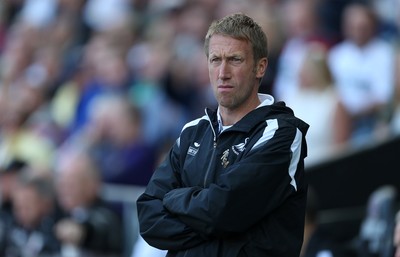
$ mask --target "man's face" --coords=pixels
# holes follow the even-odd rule
[[[70,172],[66,171],[65,173],[60,175],[57,186],[58,199],[62,208],[67,211],[70,211],[77,207],[85,206],[86,202],[85,203],[86,186],[84,180],[80,179],[79,175],[74,172]]]
[[[266,63],[261,72],[259,71],[260,62],[255,66],[253,55],[252,48],[249,42],[232,38],[227,36],[217,35],[213,35],[210,40],[208,64],[210,80],[215,95],[219,105],[230,110],[240,109],[242,107],[248,105],[249,101],[253,100],[252,96],[257,95],[259,79],[265,73]]]
[[[81,169],[83,168],[78,161],[72,162],[68,163],[60,173],[57,182],[57,188],[56,186],[58,200],[62,208],[66,211],[71,211],[75,208],[80,207],[85,207],[88,203],[88,193],[91,187],[91,183],[87,179],[87,177],[83,176],[84,171]]]
[[[355,9],[346,17],[345,22],[345,30],[346,36],[356,44],[362,46],[368,42],[372,38],[374,34],[374,27],[373,23],[365,12],[361,9]]]
[[[20,187],[14,191],[13,200],[14,205],[13,206],[14,210],[13,211],[19,223],[26,228],[33,228],[38,225],[43,216],[45,212],[45,200],[43,200],[33,188],[28,186],[29,187]]]

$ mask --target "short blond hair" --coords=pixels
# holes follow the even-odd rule
[[[268,48],[267,37],[259,24],[255,22],[252,18],[242,13],[233,13],[235,14],[228,15],[218,20],[213,21],[209,28],[205,38],[204,49],[206,56],[209,57],[209,44],[210,40],[213,35],[219,35],[228,36],[237,39],[246,41],[250,43],[253,51],[253,55],[255,62],[263,58],[268,58]]]

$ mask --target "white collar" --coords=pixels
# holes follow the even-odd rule
[[[266,94],[258,93],[258,97],[261,103],[255,108],[258,108],[264,106],[270,105],[274,103],[274,97],[268,94]],[[219,127],[219,132],[221,132],[231,127],[233,125],[224,126],[222,121],[222,117],[221,117],[219,108],[218,106],[217,112],[217,116]]]
[[[273,96],[268,94],[266,94],[258,93],[258,95],[260,102],[261,102],[259,106],[256,107],[258,108],[264,106],[273,104],[274,102],[275,101]]]

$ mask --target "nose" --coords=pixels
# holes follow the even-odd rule
[[[230,76],[229,67],[226,61],[224,61],[226,60],[222,61],[219,67],[219,71],[218,76],[219,79],[224,80],[228,79]]]

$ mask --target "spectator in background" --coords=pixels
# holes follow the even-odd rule
[[[54,152],[56,148],[51,140],[32,128],[31,124],[28,124],[28,119],[32,117],[30,111],[25,108],[31,104],[28,100],[32,100],[30,95],[25,98],[25,93],[29,93],[29,88],[24,87],[27,85],[15,85],[11,90],[6,92],[6,102],[3,110],[4,114],[1,125],[0,142],[0,159],[5,160],[16,158],[25,160],[29,165],[39,169],[46,170],[50,168]]]
[[[4,231],[5,235],[1,243],[4,248],[0,250],[1,256],[10,257],[20,257],[29,256],[33,257],[46,256],[51,256],[59,253],[59,243],[54,234],[53,227],[57,219],[55,201],[55,195],[51,178],[44,176],[38,176],[35,171],[29,169],[20,175],[12,194],[13,210],[13,218],[10,223],[6,224]]]
[[[308,156],[305,162],[306,166],[312,165],[325,160],[331,156],[336,154],[345,148],[350,134],[350,117],[342,104],[337,92],[327,61],[327,50],[322,44],[314,43],[309,45],[308,50],[305,54],[299,73],[299,89],[290,96],[287,97],[286,101],[295,111],[296,115],[310,124],[310,128],[306,137],[308,145]]]
[[[132,48],[129,55],[129,59],[132,60],[132,69],[135,75],[135,78],[128,91],[129,99],[131,103],[139,108],[143,118],[143,123],[144,131],[143,138],[149,143],[153,145],[163,144],[174,135],[179,134],[179,129],[176,128],[176,124],[182,124],[185,119],[185,112],[180,106],[170,100],[162,85],[161,81],[169,60],[169,53],[164,45],[156,45],[152,42],[149,42],[137,45]],[[153,26],[164,26],[161,23]],[[140,63],[136,59],[142,60]]]
[[[393,257],[395,249],[394,243],[394,234],[396,210],[396,201],[398,198],[398,190],[393,184],[383,184],[374,189],[369,196],[366,205],[366,212],[361,222],[358,236],[355,241],[355,246],[358,256],[367,257],[373,257],[377,256],[382,257]]]
[[[138,109],[131,104],[125,96],[119,95],[105,95],[94,100],[90,109],[89,121],[85,130],[77,139],[82,145],[86,144],[87,151],[94,159],[101,175],[102,182],[114,184],[135,185],[146,186],[153,172],[156,160],[156,153],[153,147],[143,139],[143,127],[141,114]]]
[[[142,114],[144,129],[144,139],[148,142],[156,147],[168,143],[179,134],[179,124],[184,124],[187,119],[188,111],[184,109],[182,105],[177,102],[172,100],[164,87],[163,81],[169,68],[173,52],[171,50],[173,37],[175,34],[175,17],[172,15],[166,15],[152,19],[143,33],[143,41],[133,45],[129,51],[128,56],[128,62],[134,78],[128,90],[128,93],[131,103],[139,108]]]
[[[171,45],[172,49],[172,54],[168,69],[162,82],[169,99],[181,107],[185,114],[184,120],[186,121],[194,118],[203,113],[203,109],[201,106],[204,88],[197,85],[197,81],[194,79],[195,75],[195,70],[198,66],[197,62],[191,62],[198,52],[203,52],[202,36],[206,33],[209,21],[211,17],[206,8],[199,3],[188,1],[181,6],[182,10],[177,14],[176,33]],[[203,54],[203,59],[198,62],[206,61]]]
[[[312,42],[317,42],[326,43],[324,38],[319,35],[317,24],[316,10],[313,1],[305,0],[289,0],[282,5],[283,27],[286,34],[286,39],[281,52],[278,58],[278,63],[277,72],[273,88],[273,95],[278,100],[285,100],[298,89],[299,75],[300,68],[309,45]]]
[[[73,152],[64,152],[58,161],[56,167],[56,179],[57,199],[63,213],[63,217],[57,223],[54,228],[57,237],[60,241],[62,245],[61,254],[69,254],[73,253],[83,257],[92,255],[97,256],[121,256],[123,249],[123,241],[121,221],[117,215],[100,197],[100,189],[101,185],[100,174],[92,160],[87,154],[80,152],[77,149]]]
[[[125,60],[125,49],[120,45],[115,43],[116,38],[112,38],[112,34],[106,33],[97,34],[90,39],[83,55],[83,64],[87,70],[89,76],[85,79],[77,99],[73,120],[70,129],[70,136],[79,131],[85,126],[88,121],[89,109],[92,102],[98,97],[104,95],[117,93],[124,94],[131,82],[131,75],[127,64]]]
[[[44,168],[48,168],[51,162],[52,154],[55,148],[51,141],[33,129],[28,122],[45,104],[44,98],[45,92],[42,86],[43,78],[43,72],[36,73],[31,71],[44,71],[41,69],[32,68],[39,66],[30,65],[35,59],[33,58],[37,52],[37,47],[40,43],[41,34],[38,29],[34,29],[21,22],[17,22],[9,29],[4,51],[1,57],[1,83],[2,111],[0,121],[0,160],[8,160],[12,158],[19,158],[23,159],[33,166],[40,166]]]
[[[351,142],[354,146],[360,146],[370,142],[376,139],[376,130],[379,124],[387,122],[385,115],[394,90],[394,50],[392,46],[377,36],[376,29],[379,23],[374,13],[369,6],[357,3],[346,6],[343,16],[343,28],[345,40],[333,47],[330,52],[329,62],[340,97],[346,109],[351,116],[352,121]]]

